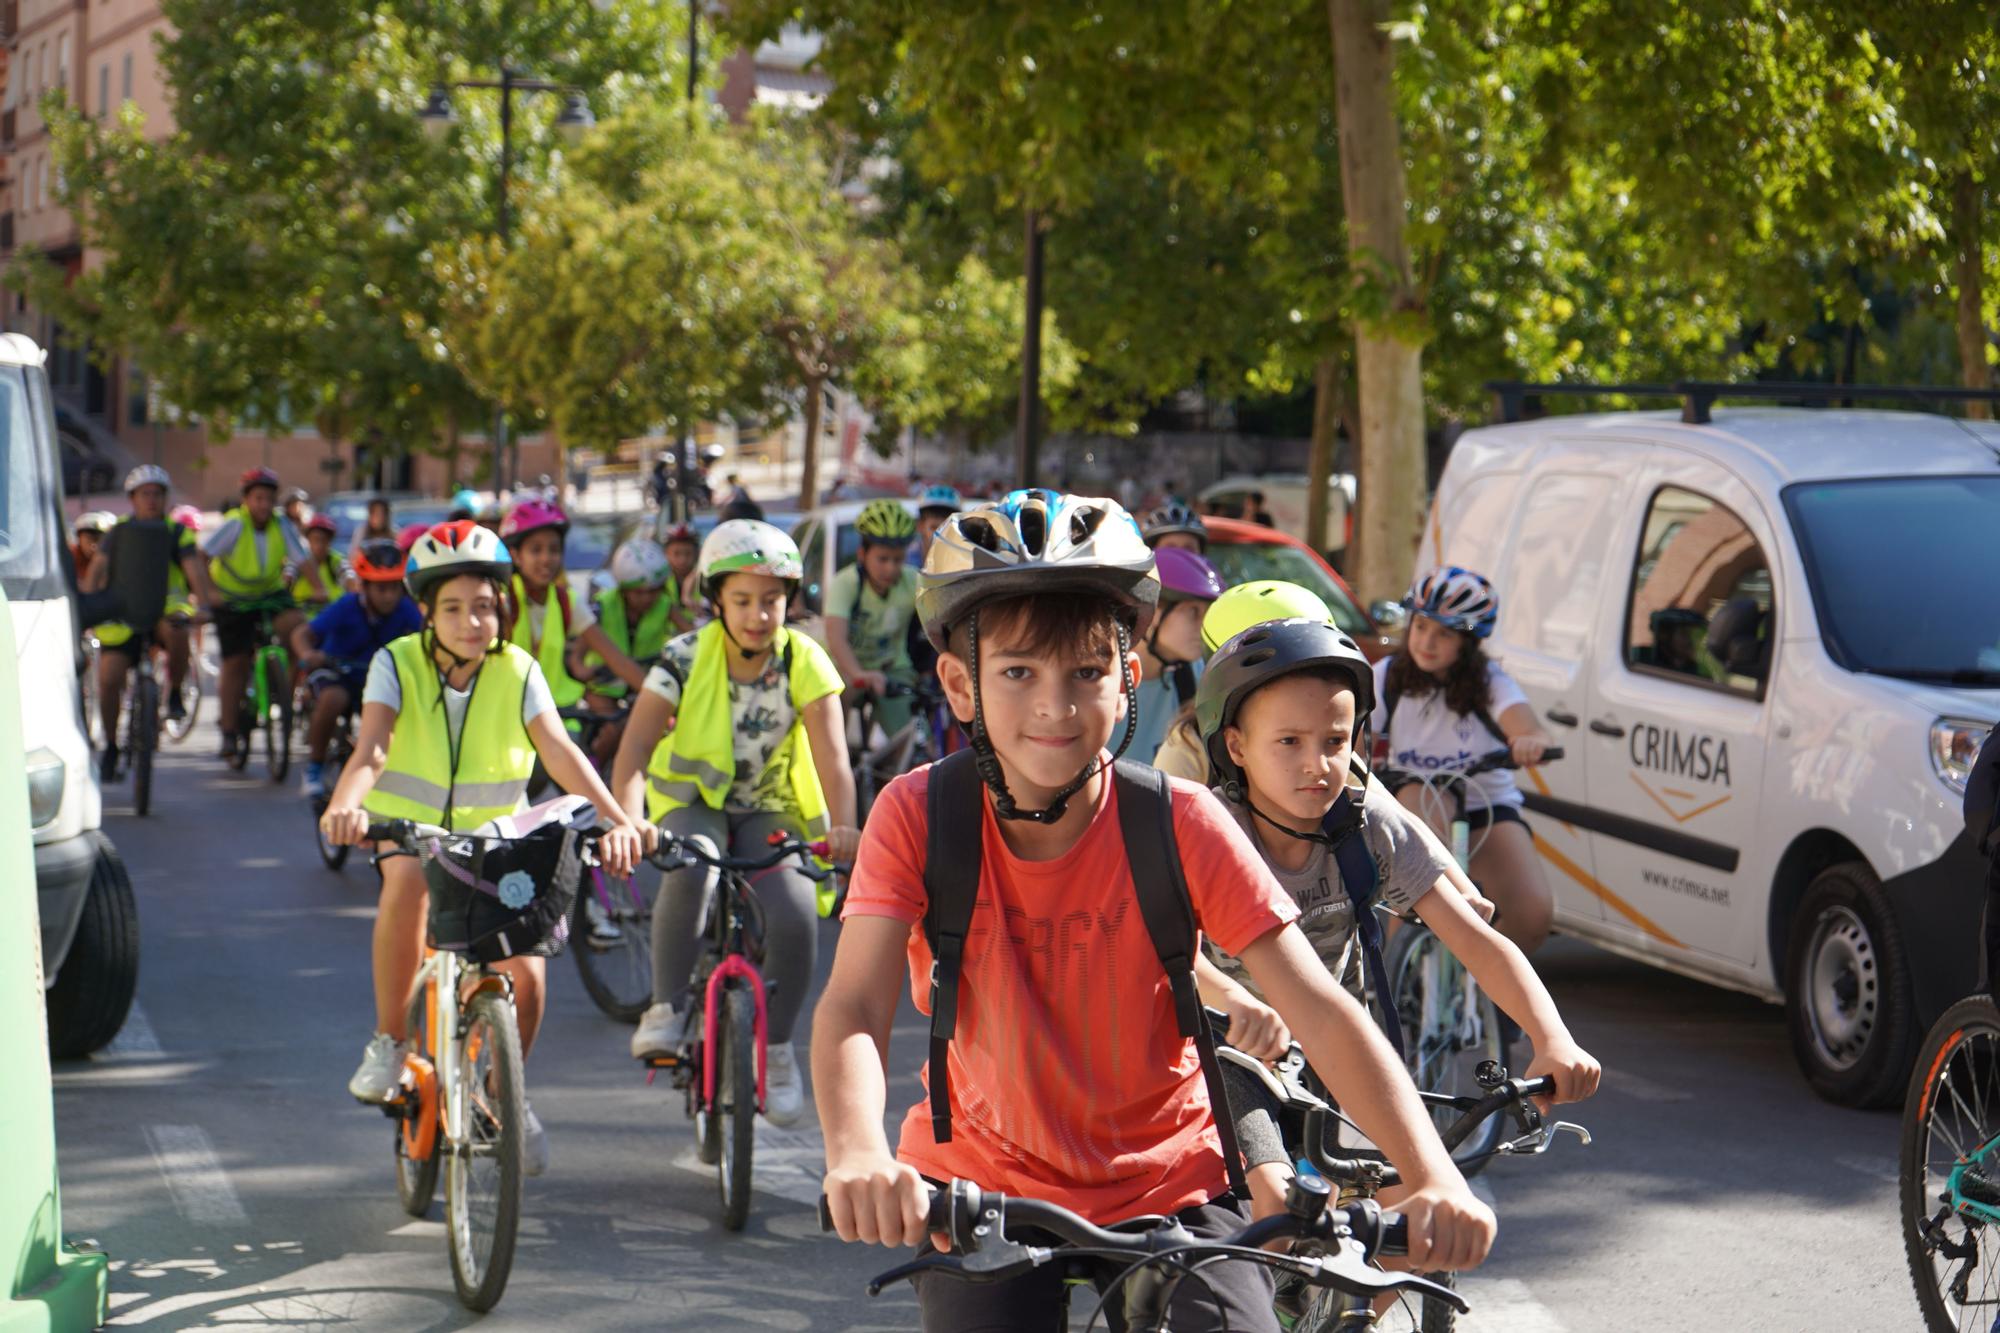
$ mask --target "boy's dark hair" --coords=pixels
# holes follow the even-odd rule
[[[1490,708],[1489,658],[1485,654],[1481,640],[1472,635],[1454,631],[1459,634],[1460,650],[1458,657],[1447,671],[1442,685],[1446,706],[1452,713],[1462,716],[1477,716]],[[1383,696],[1389,699],[1426,696],[1438,689],[1439,683],[1428,673],[1422,670],[1405,650],[1392,658],[1386,674]]]
[[[1048,594],[1031,594],[1002,598],[980,605],[978,614],[982,655],[1004,640],[1010,647],[1039,657],[1070,653],[1078,657],[1112,659],[1117,654],[1117,623],[1123,619],[1129,640],[1132,634],[1131,611],[1110,597],[1086,591],[1071,590]],[[964,660],[970,618],[951,627],[947,650]]]

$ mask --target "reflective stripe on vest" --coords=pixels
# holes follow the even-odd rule
[[[227,556],[210,558],[210,575],[217,588],[231,598],[244,599],[272,594],[283,590],[286,550],[281,518],[274,516],[263,531],[264,542],[258,543],[259,534],[247,512],[239,508],[226,513],[223,520],[238,519],[241,524],[236,542]]]
[[[522,807],[536,754],[520,715],[533,659],[512,645],[500,645],[486,656],[473,680],[455,761],[438,671],[427,650],[423,633],[412,633],[388,644],[403,695],[382,773],[363,805],[377,816],[409,818],[463,831]]]
[[[734,781],[735,735],[726,659],[726,642],[720,621],[712,621],[699,632],[694,661],[684,685],[673,728],[656,746],[648,764],[648,819],[656,823],[670,811],[700,802],[722,810]],[[802,717],[804,705],[798,697],[798,673],[789,671],[793,646],[790,631],[781,629],[771,649],[786,663],[795,717],[790,730],[771,758],[770,764],[787,766],[793,808],[810,840],[825,837],[831,825]]]
[[[563,600],[552,586],[545,591],[543,626],[540,643],[533,642],[525,585],[517,573],[512,580],[512,595],[518,613],[510,641],[539,662],[558,709],[572,707],[581,700],[585,688],[568,674],[565,662],[568,629],[563,612]]]

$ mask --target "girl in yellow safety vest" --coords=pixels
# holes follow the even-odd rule
[[[799,551],[790,538],[767,523],[736,519],[719,524],[701,547],[697,572],[717,619],[668,643],[635,702],[613,768],[612,787],[625,807],[681,838],[699,834],[738,855],[763,855],[774,832],[827,840],[833,861],[850,862],[859,841],[840,704],[841,680],[823,646],[784,625],[786,607],[804,575]],[[766,952],[764,975],[772,984],[768,1009],[767,1116],[775,1125],[791,1124],[804,1112],[804,1098],[790,1035],[815,977],[818,897],[813,880],[784,863],[752,880],[763,911]],[[630,1045],[635,1059],[674,1053],[693,1004],[687,992],[701,943],[705,871],[699,866],[665,875],[653,918],[654,1004],[643,1017]]]
[[[570,523],[560,507],[533,496],[518,503],[502,521],[500,534],[512,556],[514,569],[510,584],[511,642],[527,651],[541,666],[558,708],[574,708],[584,697],[584,686],[566,668],[566,651],[573,640],[597,655],[616,678],[637,689],[644,680],[645,670],[609,639],[597,622],[589,603],[572,600],[564,571],[564,543]]]
[[[535,757],[563,790],[589,799],[610,827],[598,847],[608,873],[629,875],[642,852],[646,834],[619,806],[564,730],[539,663],[503,638],[503,596],[513,565],[499,539],[469,520],[439,524],[413,544],[405,581],[425,614],[426,628],[381,648],[370,665],[355,750],[320,821],[323,834],[337,846],[362,842],[370,817],[411,819],[464,831],[521,808]],[[381,1105],[394,1095],[408,1050],[405,1017],[423,951],[428,895],[419,862],[401,855],[381,861],[382,888],[372,943],[377,1029],[348,1088],[358,1100]],[[544,959],[528,955],[498,964],[512,979],[523,1051],[532,1047],[544,1008]],[[527,1170],[538,1175],[547,1165],[547,1141],[531,1107],[526,1114]]]
[[[315,615],[347,591],[345,564],[331,547],[338,528],[330,515],[316,514],[307,520],[302,528],[308,547],[308,557],[295,567],[292,589],[293,600],[308,616]]]

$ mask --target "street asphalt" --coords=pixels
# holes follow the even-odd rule
[[[138,1007],[112,1050],[55,1068],[65,1228],[111,1255],[113,1324],[158,1329],[702,1329],[854,1330],[914,1328],[915,1304],[906,1286],[869,1299],[864,1280],[902,1256],[844,1246],[819,1234],[814,1209],[821,1163],[817,1129],[760,1130],[757,1197],[747,1231],[722,1231],[713,1171],[699,1166],[678,1096],[647,1083],[626,1056],[627,1028],[595,1010],[567,957],[553,961],[550,1014],[528,1068],[530,1095],[551,1136],[552,1169],[529,1184],[519,1252],[504,1302],[485,1318],[461,1310],[453,1295],[438,1202],[424,1221],[406,1217],[394,1197],[390,1121],[350,1101],[344,1088],[371,1027],[368,946],[375,878],[362,857],[337,874],[320,866],[296,775],[280,790],[257,767],[233,776],[213,756],[214,730],[206,724],[161,759],[151,817],[132,817],[129,786],[106,791],[107,825],[134,877],[144,938]],[[1488,1265],[1463,1280],[1475,1331],[1904,1329],[1919,1324],[1896,1227],[1894,1114],[1847,1111],[1817,1100],[1794,1069],[1779,1009],[1558,940],[1537,958],[1574,1030],[1608,1070],[1600,1096],[1564,1113],[1591,1128],[1593,1146],[1566,1139],[1540,1160],[1498,1162],[1480,1178],[1501,1212],[1500,1240]],[[906,1002],[892,1048],[894,1116],[917,1098],[924,1029]],[[824,926],[822,972],[836,936]]]

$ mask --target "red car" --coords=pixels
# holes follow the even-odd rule
[[[1354,639],[1372,661],[1393,651],[1395,640],[1385,638],[1344,582],[1325,560],[1303,542],[1273,527],[1249,521],[1222,517],[1203,517],[1209,537],[1207,555],[1226,585],[1265,579],[1285,580],[1304,586],[1320,596],[1332,611],[1337,625]]]

